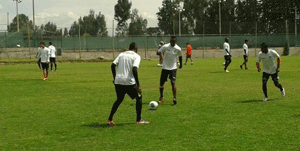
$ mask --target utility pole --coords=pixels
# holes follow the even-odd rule
[[[14,0],[12,1],[16,1],[16,6],[17,20],[17,30],[19,33],[19,21],[18,8],[18,3],[21,3],[23,1],[21,0]]]
[[[34,0],[32,0],[33,10],[33,29],[35,32],[35,13]]]
[[[221,0],[219,0],[219,33],[221,36]]]

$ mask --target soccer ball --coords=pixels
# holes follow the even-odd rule
[[[225,62],[223,62],[223,66],[225,66]]]
[[[17,48],[20,48],[20,45],[19,44],[15,46],[19,47]]]
[[[156,110],[158,106],[158,103],[155,101],[151,101],[149,104],[149,109],[152,110]]]

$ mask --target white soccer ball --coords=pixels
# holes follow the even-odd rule
[[[223,66],[225,66],[225,62],[223,62]]]
[[[156,110],[158,106],[158,103],[155,101],[151,101],[149,104],[150,111],[151,110]]]
[[[20,45],[19,44],[15,46],[17,46],[19,49]]]

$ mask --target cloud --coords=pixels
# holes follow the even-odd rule
[[[151,13],[146,12],[142,12],[142,16],[146,18],[147,19],[156,19],[156,16],[149,14]]]
[[[68,12],[67,15],[68,17],[74,20],[76,20],[80,17],[76,15],[72,12]]]
[[[37,19],[48,19],[60,17],[60,14],[56,13],[48,14],[50,13],[43,12],[41,13],[36,13],[38,14],[34,17]]]

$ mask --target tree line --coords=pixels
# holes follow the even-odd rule
[[[255,33],[268,34],[286,33],[287,22],[289,23],[288,30],[291,34],[295,27],[295,19],[300,10],[300,0],[211,0],[163,0],[162,5],[157,13],[158,27],[147,28],[148,21],[138,14],[138,9],[132,7],[132,3],[127,0],[118,0],[114,8],[115,11],[114,18],[117,22],[116,31],[116,36],[139,35],[165,35],[178,34],[180,25],[181,34],[251,34]],[[88,15],[81,17],[70,26],[72,27],[62,29],[57,27],[55,23],[49,22],[40,26],[33,27],[32,21],[24,14],[19,14],[19,24],[20,29],[25,35],[32,34],[34,28],[43,36],[47,37],[56,36],[78,36],[79,34],[84,37],[96,36],[100,37],[104,37],[108,36],[105,17],[101,12],[97,13],[93,10],[90,10]],[[17,32],[17,20],[15,16],[9,26],[9,32]],[[179,12],[180,2],[184,2],[183,8]],[[296,22],[298,26],[300,24]]]

